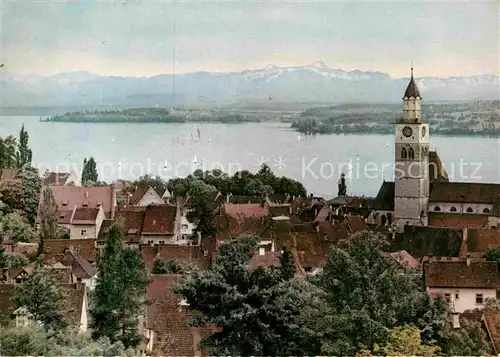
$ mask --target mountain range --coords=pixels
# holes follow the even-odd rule
[[[314,102],[318,103],[373,102],[394,102],[400,100],[409,78],[393,78],[386,73],[369,71],[333,69],[320,62],[305,66],[281,67],[269,65],[261,69],[224,73],[201,72],[181,74],[164,74],[151,77],[133,77],[103,76],[83,71],[64,73],[46,77],[17,75],[1,71],[0,82],[0,106],[9,107],[48,106],[159,106],[163,107],[178,106],[189,106],[193,107],[239,105],[246,103],[281,102]],[[441,78],[431,77],[415,78],[424,100],[429,101],[486,100],[499,100],[500,77],[493,75],[479,75],[468,77],[457,77]]]

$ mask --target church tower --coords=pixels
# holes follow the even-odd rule
[[[394,220],[399,230],[403,229],[405,225],[427,225],[427,215],[429,196],[429,127],[428,122],[422,120],[420,111],[421,97],[413,76],[413,67],[410,80],[403,97],[403,117],[396,121],[395,142],[395,191]]]

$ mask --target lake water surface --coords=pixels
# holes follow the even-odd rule
[[[29,132],[34,164],[42,171],[46,169],[64,171],[73,168],[80,173],[84,157],[94,156],[99,166],[100,179],[108,182],[118,178],[132,179],[147,173],[158,174],[166,178],[184,176],[198,168],[206,169],[219,168],[232,174],[243,169],[256,172],[264,160],[278,176],[288,176],[303,182],[309,192],[326,197],[336,196],[337,182],[340,172],[348,173],[348,194],[375,196],[383,179],[393,180],[394,140],[393,135],[321,135],[304,137],[289,128],[289,124],[279,123],[213,124],[104,124],[42,123],[37,116],[0,116],[0,136],[17,135],[23,123]],[[437,150],[452,181],[475,181],[500,183],[500,141],[494,138],[433,137],[431,131],[431,150]]]

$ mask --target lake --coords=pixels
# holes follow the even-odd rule
[[[289,128],[289,124],[277,123],[215,124],[128,124],[122,123],[108,124],[48,123],[39,122],[39,116],[0,116],[0,136],[4,137],[11,134],[17,137],[22,123],[29,132],[34,164],[42,171],[46,169],[63,172],[72,168],[80,174],[84,157],[94,156],[98,165],[100,179],[109,182],[117,178],[132,179],[147,173],[168,178],[187,175],[198,168],[207,169],[219,168],[231,174],[243,169],[256,172],[264,161],[272,168],[276,175],[290,177],[301,181],[309,192],[319,196],[330,197],[337,195],[337,182],[341,171],[347,174],[348,194],[376,196],[382,180],[393,180],[394,140],[393,135],[321,135],[304,137]],[[500,143],[498,138],[460,137],[433,137],[431,131],[431,150],[437,150],[447,170],[451,180],[458,181],[500,183]]]

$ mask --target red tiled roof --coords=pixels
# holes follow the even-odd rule
[[[421,265],[419,261],[409,254],[407,251],[403,250],[398,252],[388,253],[388,255],[395,259],[398,263],[406,265],[408,268],[415,269],[420,269]]]
[[[488,228],[488,216],[480,214],[469,214],[428,212],[428,226],[433,227],[460,228]]]
[[[122,207],[118,207],[115,212],[115,221],[121,220],[124,226],[125,240],[130,243],[138,243],[140,242],[146,209],[146,207],[132,206],[124,206]],[[98,235],[98,242],[105,242],[107,239],[107,229],[115,222],[112,220],[104,220]]]
[[[151,277],[147,292],[146,298],[150,303],[147,308],[146,317],[146,327],[155,331],[155,339],[153,345],[153,355],[164,356],[193,356],[198,355],[198,345],[200,340],[208,335],[210,329],[204,328],[192,328],[188,326],[189,321],[194,314],[191,312],[185,312],[178,303],[182,300],[173,293],[173,289],[175,285],[182,277],[178,275],[155,275]]]
[[[247,265],[249,269],[255,270],[259,267],[272,267],[272,266],[276,267],[280,266],[280,261],[279,259],[281,255],[280,252],[265,252],[265,254],[260,256],[259,252],[256,252],[249,261]]]
[[[486,183],[439,182],[434,182],[431,188],[430,202],[446,202],[469,203],[480,203],[493,204],[500,196],[500,184]]]
[[[81,254],[77,254],[73,251],[67,251],[63,257],[60,261],[64,266],[70,266],[74,275],[78,278],[87,279],[93,277],[97,272],[96,268]]]
[[[147,192],[148,191],[150,187],[142,185],[137,187],[133,195],[130,200],[130,204],[135,205],[137,205]]]
[[[67,315],[72,322],[76,326],[80,326],[82,311],[84,302],[84,298],[86,294],[86,288],[84,284],[80,283],[72,283],[70,284],[61,284],[61,287],[65,290],[66,294],[66,311]]]
[[[75,213],[73,217],[73,222],[71,223],[74,223],[74,221],[96,221],[99,210],[98,208],[82,207],[75,209]]]
[[[66,250],[72,248],[76,251],[78,251],[89,261],[95,261],[96,257],[95,239],[52,239],[44,241],[44,258],[46,262],[53,260],[57,261],[64,255]]]
[[[168,205],[160,205],[156,206],[150,206],[146,207],[144,222],[142,230],[143,234],[174,234],[175,227],[175,223],[177,208],[176,206]]]
[[[158,258],[165,260],[173,260],[185,264],[193,265],[201,269],[204,269],[208,267],[210,257],[205,257],[203,252],[199,246],[173,245],[167,245],[155,247],[144,245],[140,247],[142,257],[145,264],[148,268],[152,267],[154,261]]]
[[[71,224],[71,219],[73,214],[73,210],[58,210],[56,214],[58,224]],[[37,223],[40,223],[40,218],[41,217],[37,216]]]
[[[424,274],[426,285],[430,287],[475,288],[488,288],[495,289],[500,287],[500,280],[497,262],[478,262],[472,261],[469,266],[465,261],[439,261],[435,262],[424,262]]]
[[[60,210],[72,209],[76,206],[81,207],[98,208],[98,205],[101,204],[106,215],[108,216],[112,209],[114,202],[113,190],[111,186],[99,187],[86,187],[64,186],[50,186],[54,199]]]
[[[308,223],[310,224],[294,225],[291,233],[293,240],[294,250],[297,254],[298,262],[302,268],[317,268],[323,265],[325,256],[325,252],[323,248],[323,243],[319,236],[314,224]]]
[[[70,175],[70,173],[69,173],[68,173],[46,172],[43,177],[42,180],[42,185],[46,186],[53,185],[65,185],[67,180]]]
[[[347,216],[346,216],[344,221],[347,225],[351,234],[357,233],[363,231],[370,230],[370,229],[362,217],[358,216],[349,215]]]
[[[256,203],[237,204],[229,203],[225,203],[224,206],[224,211],[226,215],[232,218],[258,218],[265,217],[269,216],[269,210],[267,206],[268,205],[264,205]]]

